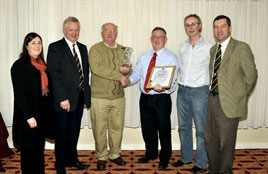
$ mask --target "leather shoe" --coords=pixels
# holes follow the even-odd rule
[[[56,169],[56,174],[66,174],[66,172],[65,168],[60,168]]]
[[[167,168],[168,166],[168,162],[161,162],[161,160],[158,166],[158,169],[163,170]]]
[[[1,167],[0,170],[0,172],[5,172],[6,170],[5,169]]]
[[[97,165],[97,169],[100,170],[105,170],[106,168],[106,161],[100,160],[98,160]]]
[[[180,160],[179,160],[176,162],[171,164],[175,167],[179,167],[184,165],[185,164],[191,164],[193,162],[185,163]]]
[[[144,156],[138,159],[138,163],[147,163],[148,161],[157,159],[157,157],[152,157]]]
[[[86,169],[89,168],[90,165],[87,165],[82,163],[78,161],[70,164],[67,164],[66,167],[74,167],[80,170]]]
[[[198,166],[195,166],[191,169],[192,173],[193,174],[205,173],[206,171],[206,169],[199,168]]]
[[[115,159],[110,159],[110,161],[120,166],[125,166],[126,164],[126,162],[120,157],[119,157]]]

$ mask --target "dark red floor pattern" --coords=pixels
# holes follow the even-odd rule
[[[122,151],[122,156],[127,162],[126,166],[121,167],[109,162],[107,164],[107,169],[103,171],[96,170],[96,166],[97,162],[94,151],[89,150],[87,151],[79,151],[79,158],[81,162],[86,163],[91,165],[89,169],[85,170],[78,170],[70,168],[67,168],[67,173],[70,174],[191,174],[190,170],[193,166],[193,164],[189,164],[182,167],[176,168],[169,164],[167,170],[158,170],[158,166],[159,160],[150,161],[149,163],[143,164],[137,163],[138,158],[144,155],[144,151],[136,151],[128,150]],[[234,174],[268,174],[268,149],[256,149],[252,150],[246,149],[241,150],[236,150],[233,168],[234,168]],[[16,152],[14,156],[7,158],[1,159],[2,163],[4,163],[4,168],[7,170],[4,174],[20,174],[20,161],[19,152]],[[46,174],[55,174],[56,172],[54,166],[55,160],[53,150],[45,150]],[[173,151],[172,157],[170,163],[176,161],[180,156],[180,151]],[[12,150],[15,151],[15,149]]]

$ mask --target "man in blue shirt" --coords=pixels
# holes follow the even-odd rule
[[[146,163],[150,160],[155,160],[159,155],[160,161],[158,168],[161,169],[167,169],[169,161],[172,152],[171,139],[171,121],[170,123],[171,106],[172,104],[170,94],[175,90],[177,81],[177,74],[179,66],[176,56],[171,52],[168,49],[164,48],[167,41],[166,32],[163,28],[157,27],[153,29],[151,37],[151,42],[153,49],[148,51],[144,53],[140,56],[137,64],[132,74],[129,78],[130,80],[130,84],[132,85],[140,81],[140,88],[141,92],[140,103],[140,111],[142,131],[143,138],[145,142],[146,151],[145,156],[141,157],[138,161],[140,163]],[[151,66],[176,66],[174,75],[169,89],[164,88],[158,84],[151,90],[146,89],[146,84],[151,82],[148,82],[148,77],[150,73]],[[158,156],[158,135],[160,139],[161,149],[160,153]],[[151,65],[153,61],[154,65]]]
[[[184,25],[187,36],[188,34],[188,39],[182,44],[179,50],[178,59],[181,66],[180,69],[180,75],[178,81],[179,87],[177,97],[177,105],[179,128],[179,133],[181,144],[181,158],[176,162],[171,165],[178,167],[192,162],[193,158],[193,151],[192,120],[194,120],[196,131],[196,149],[195,164],[192,170],[193,173],[197,173],[205,170],[207,162],[207,158],[204,141],[205,126],[207,111],[207,105],[209,90],[209,66],[210,56],[209,51],[212,45],[213,44],[207,41],[201,36],[202,24],[200,17],[194,14],[187,15],[184,20]]]

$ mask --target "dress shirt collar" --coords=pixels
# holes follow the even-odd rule
[[[74,43],[70,41],[65,37],[64,38],[70,48],[73,48],[73,44],[77,45],[77,41],[74,42]]]
[[[230,40],[231,36],[228,38],[223,42],[221,44],[222,47],[227,47],[228,44]],[[219,41],[217,46],[220,44]]]
[[[71,53],[74,55],[73,49],[74,47],[75,49],[75,50],[78,56],[80,63],[81,65],[82,63],[82,61],[80,51],[77,44],[77,41],[74,42],[74,43],[70,41],[65,37],[64,38],[67,44],[70,49]],[[73,48],[73,44],[75,44],[75,45]],[[83,68],[82,71],[83,73]]]
[[[231,36],[228,38],[223,42],[221,44],[222,58],[223,58],[225,51],[230,40]],[[217,45],[217,49],[220,43],[218,41]]]
[[[157,53],[157,56],[159,56],[167,49],[165,47],[157,51],[153,50],[152,51],[153,53],[151,54],[156,53]]]
[[[205,43],[205,41],[203,37],[201,35],[196,45],[203,44]],[[188,37],[185,42],[186,42],[186,43],[191,45],[190,40]]]

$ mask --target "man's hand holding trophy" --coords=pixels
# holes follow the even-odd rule
[[[133,49],[129,47],[122,47],[122,64],[120,68],[120,71],[123,75],[121,82],[122,86],[125,87],[129,85],[130,81],[128,77],[129,73],[131,72],[132,66],[131,62],[130,61],[131,55],[133,51]]]

